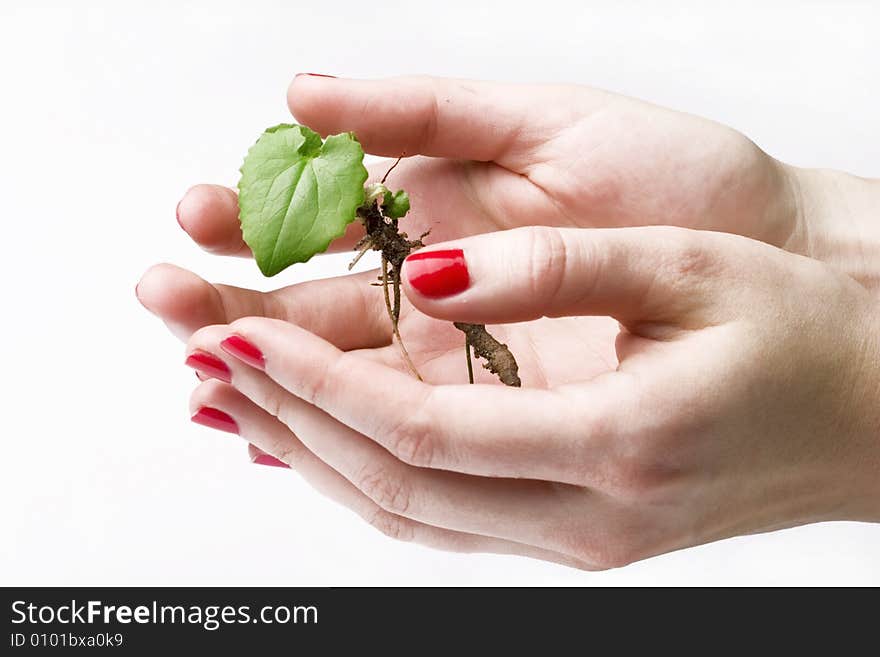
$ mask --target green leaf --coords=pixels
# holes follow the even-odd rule
[[[355,219],[357,210],[364,200],[364,184],[367,178],[367,171],[363,164],[363,149],[352,132],[331,136],[322,142],[321,136],[303,125],[282,124],[266,130],[249,151],[240,170],[239,193],[240,218],[244,240],[251,249],[261,271],[267,276],[273,276],[292,264],[309,260],[313,255],[325,251],[331,242],[345,232],[346,226]]]
[[[382,209],[384,214],[394,219],[399,219],[406,215],[410,208],[410,203],[408,195],[405,191],[401,190],[394,193],[386,192],[385,196],[383,200],[383,205]]]

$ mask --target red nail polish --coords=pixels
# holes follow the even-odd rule
[[[262,370],[265,366],[264,357],[258,348],[244,338],[238,335],[231,335],[222,341],[220,345],[223,350],[239,359],[247,364]]]
[[[303,75],[314,77],[318,77],[335,79],[338,77],[337,76],[325,74],[317,73],[311,73],[308,72],[304,73],[298,73],[296,77]]]
[[[251,462],[255,464],[274,467],[289,468],[290,466],[282,461],[268,454],[263,453],[255,456]]]
[[[231,383],[231,371],[223,361],[212,354],[205,352],[198,351],[189,355],[184,364],[194,369],[199,373],[215,378],[227,383]]]
[[[221,410],[210,407],[201,407],[190,419],[196,423],[207,427],[231,433],[238,434],[239,430],[238,426],[234,419],[229,415]]]
[[[470,280],[462,249],[451,249],[449,250],[421,251],[414,253],[406,258],[404,271],[410,284],[422,295],[435,298],[449,296],[462,292],[468,287]]]

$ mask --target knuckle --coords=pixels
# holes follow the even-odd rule
[[[415,100],[414,115],[420,117],[420,128],[416,141],[416,152],[424,152],[430,150],[438,132],[441,111],[440,104],[451,102],[435,79],[426,75],[408,76],[403,79],[404,84],[408,84],[416,92],[414,96]]]
[[[690,278],[703,276],[710,268],[711,263],[705,248],[693,243],[681,245],[676,254],[674,260],[670,265],[674,274],[680,277]]]
[[[262,395],[260,404],[265,411],[278,419],[282,419],[287,405],[288,395],[283,389],[277,386],[267,386]]]
[[[658,498],[668,487],[676,477],[676,471],[670,466],[653,459],[646,455],[637,456],[617,456],[611,459],[607,465],[604,480],[604,489],[618,499],[630,502],[649,502]]]
[[[704,235],[693,235],[683,230],[677,230],[674,239],[674,245],[670,250],[665,264],[665,268],[673,281],[683,281],[687,283],[695,279],[709,277],[715,273],[719,265],[715,251],[710,245]]]
[[[524,229],[529,246],[530,252],[527,262],[527,278],[530,282],[531,288],[530,293],[536,298],[555,299],[558,295],[564,284],[567,271],[568,255],[566,243],[559,231],[550,227],[529,227]]]
[[[319,408],[326,408],[328,393],[332,390],[334,383],[339,378],[335,375],[339,372],[344,376],[344,363],[345,355],[341,354],[318,366],[315,375],[305,378],[299,383],[300,387],[297,391],[297,396],[305,400],[310,404]]]
[[[632,457],[618,457],[610,462],[610,483],[616,493],[629,497],[639,497],[645,490],[648,485],[648,469],[640,459]]]
[[[367,465],[356,479],[358,488],[381,508],[393,514],[401,515],[407,513],[411,506],[412,498],[411,488],[407,482],[397,474],[393,474],[386,468],[378,468]]]
[[[597,567],[602,570],[608,570],[620,568],[635,562],[640,558],[633,545],[629,542],[618,538],[605,541],[601,546],[593,546],[589,551],[589,557],[588,561]]]
[[[288,465],[291,469],[296,470],[302,457],[302,447],[298,445],[287,444],[277,447],[274,451],[274,456]]]
[[[298,308],[301,304],[286,304],[284,301],[283,293],[292,289],[288,287],[269,291],[255,291],[256,295],[255,298],[259,308],[260,313],[265,317],[274,317],[283,319],[286,321],[293,321],[292,316],[292,308]]]
[[[323,408],[323,401],[326,397],[327,387],[331,378],[326,373],[320,376],[316,376],[300,382],[301,387],[299,391],[303,399],[310,404],[319,408]]]
[[[638,384],[630,385],[627,381],[624,390],[631,398],[614,397],[617,413],[599,413],[589,424],[597,432],[596,444],[600,451],[592,453],[593,459],[584,470],[586,485],[593,486],[622,501],[631,502],[655,502],[667,497],[683,477],[691,460],[688,455],[693,443],[693,435],[702,431],[702,426],[692,426],[698,413],[694,407],[686,421],[664,410],[677,405],[677,392],[671,398],[665,390],[661,392],[640,388]]]
[[[383,534],[395,540],[406,542],[410,542],[414,539],[415,533],[414,524],[407,519],[391,513],[384,509],[380,508],[376,508],[374,512],[367,518],[368,523]]]
[[[612,528],[600,531],[593,528],[589,535],[578,535],[572,543],[566,547],[566,552],[579,561],[589,565],[592,569],[601,570],[608,570],[623,567],[641,559],[644,555],[632,534]]]
[[[435,441],[435,430],[431,422],[427,420],[424,411],[416,410],[390,430],[387,436],[387,442],[390,450],[397,458],[405,463],[418,467],[431,467],[434,462]]]

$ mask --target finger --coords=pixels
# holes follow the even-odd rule
[[[464,164],[460,162],[427,158],[407,158],[396,167],[387,183],[395,188],[407,190],[413,207],[401,224],[401,229],[415,237],[429,230],[434,241],[495,230],[513,216],[490,191],[503,186],[501,178],[516,176],[497,167]],[[242,239],[236,193],[230,189],[216,185],[197,185],[187,191],[177,208],[178,223],[200,247],[213,254],[249,257],[253,254]],[[355,221],[348,226],[344,235],[332,242],[326,253],[338,253],[352,250],[365,233],[361,222]],[[384,160],[368,166],[370,182],[382,180],[395,160]],[[524,203],[530,188],[518,194],[520,206]],[[476,177],[480,180],[479,190],[471,190]]]
[[[422,154],[432,156],[496,162],[519,172],[533,162],[531,155],[559,125],[571,125],[582,112],[607,101],[609,94],[581,88],[507,84],[425,77],[403,77],[381,80],[357,80],[298,75],[288,89],[288,104],[296,119],[325,135],[353,130],[368,153],[389,156]],[[576,93],[578,102],[571,102]]]
[[[345,350],[359,348],[377,347],[390,343],[391,329],[380,288],[369,285],[376,279],[376,271],[300,283],[267,293],[225,285],[212,285],[191,272],[169,264],[160,264],[149,269],[136,287],[136,295],[144,306],[163,320],[172,332],[182,340],[187,340],[199,328],[216,324],[226,324],[244,316],[262,316],[300,324]]]
[[[685,329],[703,326],[720,319],[729,289],[729,274],[743,271],[743,261],[753,263],[760,252],[744,245],[758,244],[737,236],[668,227],[601,229],[559,229],[543,227],[530,227],[478,236],[435,245],[408,256],[402,269],[403,286],[407,296],[420,311],[437,318],[474,323],[497,323],[527,321],[544,316],[610,315],[629,327],[637,323],[670,323]]]
[[[200,184],[191,188],[184,194],[177,207],[177,220],[182,229],[202,248],[208,252],[217,255],[245,257],[252,257],[252,252],[243,239],[239,215],[238,198],[236,192],[220,185]],[[351,249],[363,233],[363,229],[358,222],[353,222],[342,237],[333,242],[328,252],[337,252]]]
[[[179,201],[176,212],[179,225],[200,246],[212,254],[248,257],[253,255],[243,240],[240,225],[237,195],[233,190],[219,185],[199,184],[190,188]]]
[[[431,385],[415,380],[412,376],[352,352],[343,352],[328,342],[296,326],[258,318],[242,318],[225,329],[221,348],[241,357],[240,342],[243,338],[260,357],[256,361],[244,354],[245,361],[260,366],[278,384],[298,398],[313,404],[360,434],[368,436],[401,461],[414,466],[488,476],[537,478],[583,485],[586,474],[597,472],[632,408],[639,403],[634,387],[624,373],[612,372],[573,390],[516,389],[494,385]],[[189,346],[196,349],[203,339],[194,337]]]
[[[439,470],[414,467],[402,462],[386,450],[312,405],[286,391],[260,371],[229,359],[232,385],[249,399],[288,426],[309,450],[348,480],[384,510],[420,522],[447,529],[496,537],[556,551],[564,546],[553,543],[561,533],[553,530],[571,521],[568,515],[583,507],[582,491],[540,481],[477,477]],[[187,347],[194,352],[218,352],[219,339],[223,334],[222,327],[209,327],[195,334]]]
[[[560,553],[492,537],[449,530],[411,520],[385,510],[356,488],[353,484],[307,449],[285,425],[229,385],[216,381],[209,381],[199,386],[190,398],[190,412],[196,414],[200,409],[209,408],[219,410],[234,419],[240,435],[250,443],[252,455],[255,448],[278,459],[296,471],[316,490],[336,502],[348,508],[385,534],[399,540],[411,541],[438,549],[457,552],[484,552],[525,556],[559,563],[578,568],[589,568],[588,564]]]
[[[261,292],[228,286],[211,284],[189,271],[167,263],[155,265],[146,271],[136,286],[136,296],[142,305],[165,322],[171,332],[184,341],[196,330],[202,326],[229,322],[229,318],[254,315],[263,316],[267,315],[266,295]]]

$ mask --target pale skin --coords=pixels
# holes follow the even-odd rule
[[[426,249],[461,248],[470,274],[469,288],[448,298],[425,298],[402,275],[406,299],[399,327],[424,383],[411,377],[394,343],[375,271],[310,282],[265,293],[209,283],[173,265],[156,265],[139,282],[138,297],[194,352],[209,352],[227,363],[232,383],[207,378],[192,394],[191,409],[214,407],[232,416],[255,454],[259,449],[283,461],[319,489],[391,536],[449,550],[519,554],[589,569],[617,567],[658,554],[723,538],[827,520],[880,520],[880,183],[835,172],[797,169],[772,159],[739,133],[713,122],[585,87],[520,86],[425,78],[360,81],[298,75],[287,94],[295,119],[325,134],[354,130],[368,153],[405,159],[389,178],[389,186],[409,191],[414,209],[401,223],[411,237],[431,228]],[[178,207],[181,226],[202,247],[218,255],[251,255],[241,239],[234,191],[201,184],[189,190]],[[524,388],[507,388],[478,366],[476,386],[467,385],[462,336],[449,321],[485,322],[516,353]],[[222,350],[218,343],[234,333],[261,350],[266,368],[254,367]],[[356,223],[332,249],[349,250],[360,236]],[[370,169],[379,179],[392,160]]]

